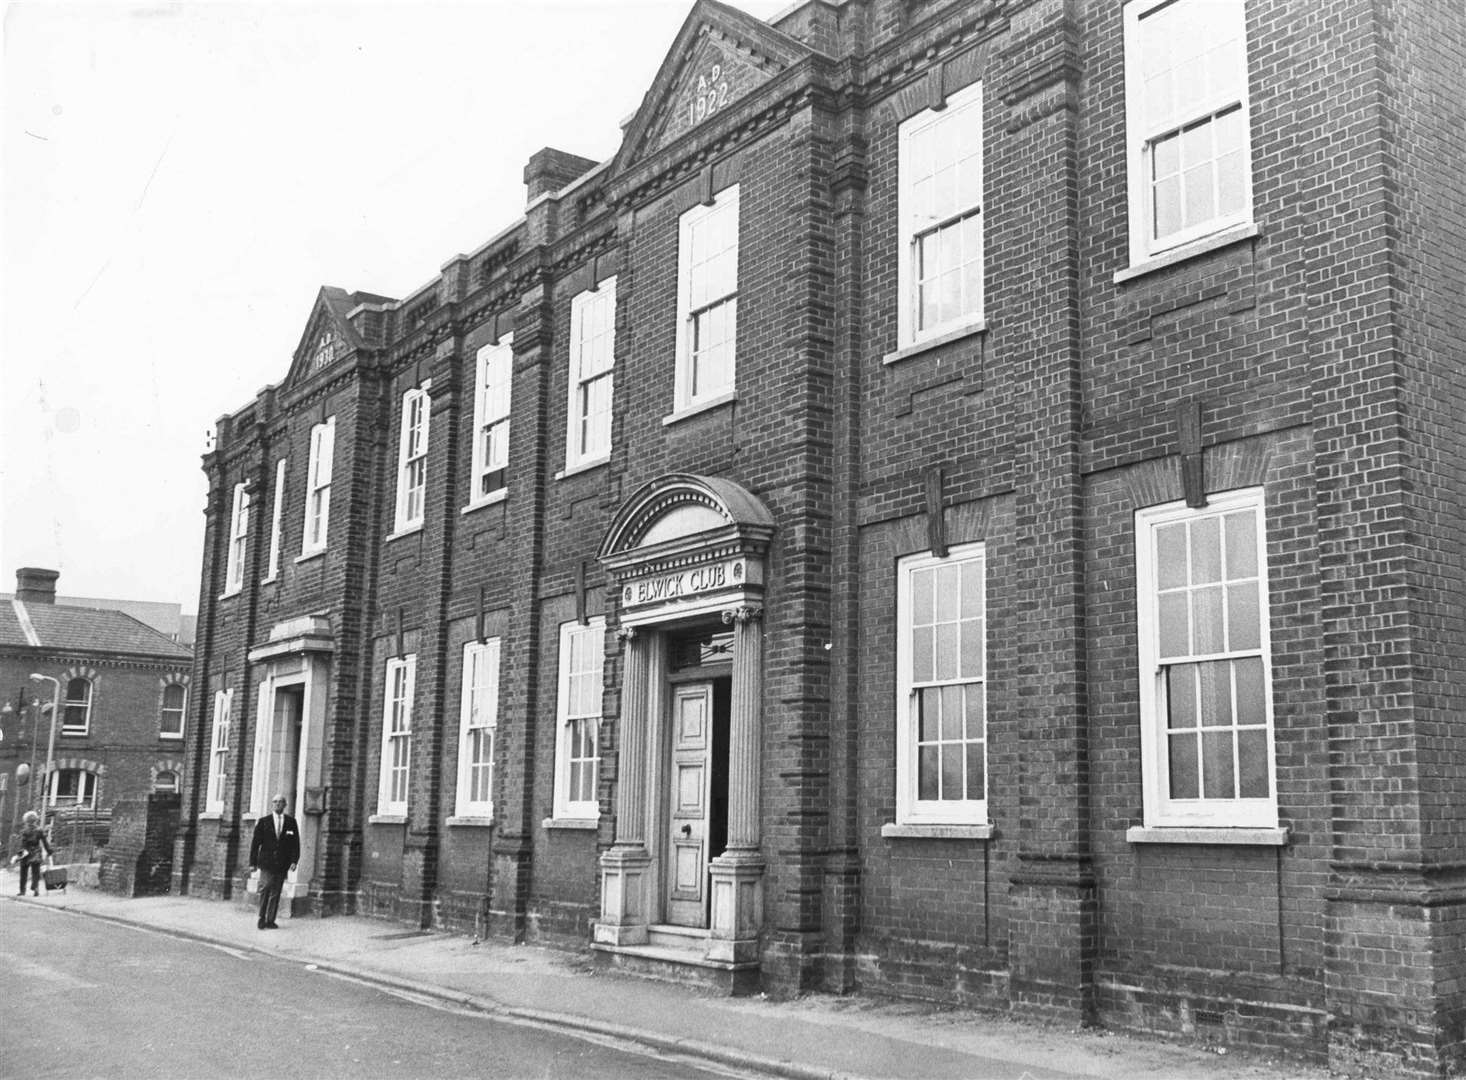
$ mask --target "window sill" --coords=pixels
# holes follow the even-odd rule
[[[985,333],[987,329],[987,323],[984,318],[901,348],[882,356],[882,363],[889,366],[956,341],[978,334]]]
[[[542,821],[542,827],[546,829],[559,830],[568,830],[591,831],[598,829],[598,819],[592,818],[571,818],[560,817],[556,818],[547,818]]]
[[[610,458],[608,452],[606,455],[586,460],[573,464],[569,464],[563,469],[557,472],[554,477],[557,480],[564,479],[582,473],[597,469],[608,465]]]
[[[483,498],[469,503],[461,509],[460,514],[465,515],[477,510],[504,502],[507,497],[507,487],[498,490]]]
[[[889,839],[959,839],[988,841],[995,838],[997,834],[994,826],[990,824],[974,825],[942,824],[908,824],[886,823],[881,826],[881,837]]]
[[[402,825],[407,823],[407,815],[404,813],[382,813],[370,815],[368,819],[368,823],[374,825]]]
[[[322,547],[308,552],[304,552],[293,560],[297,564],[321,557],[325,555],[327,548]]]
[[[423,522],[418,523],[401,528],[388,535],[383,538],[383,542],[389,542],[409,536],[415,535],[421,533],[423,529]]]
[[[736,391],[730,391],[695,404],[689,405],[662,418],[663,426],[669,426],[698,415],[737,401],[739,396]]]
[[[1175,844],[1231,846],[1286,846],[1289,839],[1288,827],[1258,828],[1171,826],[1167,827],[1135,827],[1127,828],[1126,841],[1133,844]]]
[[[197,820],[202,821],[218,821],[223,819],[224,815],[222,810],[206,810],[199,814]]]
[[[159,737],[161,741],[172,742],[180,742],[183,738],[183,733],[160,733]]]
[[[260,579],[259,584],[262,586],[272,584],[278,581],[280,576],[276,573]]]
[[[1116,272],[1113,276],[1113,283],[1120,284],[1208,253],[1222,249],[1236,243],[1260,236],[1260,229],[1254,222],[1241,225],[1233,226],[1222,231],[1193,241],[1161,254],[1132,263],[1128,268]]]
[[[218,599],[222,601],[231,599],[240,595],[243,590],[242,586],[224,592],[219,595]]]
[[[491,827],[494,823],[493,816],[449,816],[446,821],[447,827]]]

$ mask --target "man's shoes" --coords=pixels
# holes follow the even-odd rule
[[[262,930],[266,928],[266,924],[262,921],[258,921],[257,924],[257,929]]]
[[[39,894],[38,890],[34,889],[32,891],[32,895],[38,898]]]
[[[264,929],[268,929],[273,930],[280,928],[277,922],[269,922],[264,924]]]

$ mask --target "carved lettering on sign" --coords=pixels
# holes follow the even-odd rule
[[[626,584],[623,590],[623,605],[638,606],[661,603],[711,592],[741,584],[744,575],[741,563],[727,561],[649,577]]]

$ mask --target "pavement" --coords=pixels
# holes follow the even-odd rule
[[[503,1020],[553,1028],[683,1056],[739,1072],[808,1080],[848,1078],[929,1078],[933,1080],[1081,1078],[1112,1080],[1324,1080],[1326,1071],[1204,1048],[1184,1046],[1089,1030],[1079,1030],[923,1003],[816,994],[787,1000],[711,996],[689,987],[596,970],[588,953],[486,941],[448,932],[415,930],[398,923],[358,916],[282,919],[280,931],[259,931],[252,911],[232,902],[181,896],[126,898],[76,884],[59,891],[17,898],[15,873],[0,873],[0,902],[36,905],[66,916],[105,920],[247,953],[278,957],[424,999],[429,1004],[474,1011]]]

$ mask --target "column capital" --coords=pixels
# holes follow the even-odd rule
[[[753,621],[761,621],[763,614],[763,608],[754,606],[743,605],[734,608],[722,610],[721,615],[724,625],[743,624]]]
[[[639,634],[635,626],[622,626],[615,631],[616,637],[623,642],[628,642],[636,639]]]

